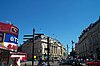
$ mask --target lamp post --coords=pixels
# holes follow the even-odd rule
[[[72,41],[72,56],[74,60],[76,54],[74,50],[73,45],[73,44],[76,42]]]

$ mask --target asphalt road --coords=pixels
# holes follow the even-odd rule
[[[27,62],[21,62],[21,66],[25,66],[25,63],[26,63],[26,66],[32,66],[32,61],[27,61]],[[54,63],[50,62],[50,66],[72,66],[70,65],[59,65],[59,63],[55,62]],[[34,66],[37,66],[38,62],[36,60],[34,63]],[[46,63],[46,65],[47,65],[47,64]]]

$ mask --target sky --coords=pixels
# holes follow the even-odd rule
[[[35,33],[42,33],[46,35],[56,39],[61,42],[64,46],[66,48],[67,43],[69,47],[69,51],[71,51],[72,43],[71,44],[72,39],[75,43],[77,43],[79,39],[78,38],[80,35],[83,29],[84,29],[89,26],[89,24],[96,22],[99,18],[100,14],[100,0],[0,0],[0,22],[9,23],[9,22],[18,27],[19,28],[19,32],[18,45],[22,44],[23,42],[24,35],[28,34],[32,34],[33,27],[35,29]]]

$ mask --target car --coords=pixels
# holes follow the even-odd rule
[[[63,60],[58,64],[61,65],[76,65],[76,60]]]
[[[59,63],[59,65],[66,65],[67,64],[67,60],[61,60]]]
[[[78,61],[77,59],[75,60],[71,60],[67,61],[67,65],[78,66],[86,66],[86,63],[82,61]]]
[[[91,65],[100,66],[100,60],[94,60],[90,61],[86,61],[86,65]]]
[[[80,61],[78,65],[82,66],[86,66],[86,63],[82,61]]]

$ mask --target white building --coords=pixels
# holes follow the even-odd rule
[[[34,54],[37,58],[37,60],[39,56],[42,56],[43,59],[48,56],[44,56],[48,54],[47,51],[46,47],[47,49],[48,40],[47,42],[47,37],[49,37],[49,44],[50,48],[49,46],[50,50],[50,51],[49,55],[51,61],[53,59],[54,60],[58,60],[62,57],[64,56],[65,51],[66,51],[64,47],[59,41],[55,39],[45,35],[40,35],[42,36],[35,36],[34,47]],[[30,42],[31,38],[30,40],[26,41],[22,46],[22,51],[27,53],[28,55],[28,59],[31,59],[32,55],[32,47],[33,43],[31,40]],[[27,49],[27,50],[26,51],[26,49]]]

